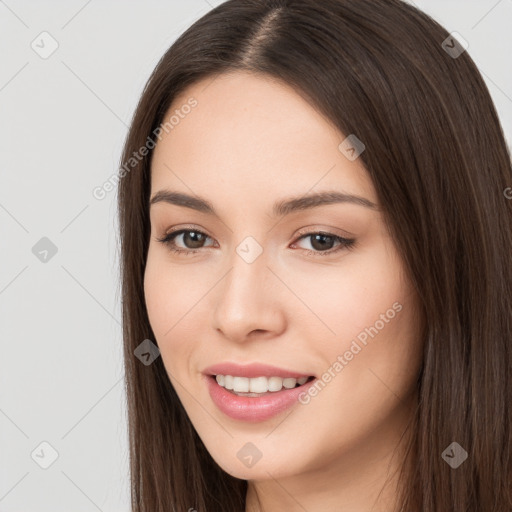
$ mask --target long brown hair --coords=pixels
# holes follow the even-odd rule
[[[229,0],[210,11],[179,37],[158,63],[140,99],[125,143],[118,192],[124,349],[128,417],[132,504],[133,512],[196,511],[201,512],[242,512],[245,508],[247,482],[230,476],[216,464],[197,435],[168,378],[160,356],[148,367],[135,358],[134,349],[145,339],[156,341],[148,320],[143,291],[143,280],[150,233],[149,206],[151,153],[125,164],[153,138],[174,98],[195,82],[227,71],[246,70],[284,80],[313,105],[345,135],[355,134],[367,147],[360,156],[374,184],[387,223],[411,281],[420,295],[424,327],[423,365],[418,379],[419,401],[401,477],[400,509],[409,512],[511,512],[512,504],[512,201],[506,191],[512,187],[511,161],[500,122],[486,85],[469,55],[436,21],[407,3],[396,0]],[[469,455],[455,470],[442,455],[454,441]]]

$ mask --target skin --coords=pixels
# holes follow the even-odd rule
[[[402,454],[399,449],[392,458],[417,398],[416,382],[422,361],[418,331],[418,300],[384,222],[373,184],[360,158],[351,161],[337,147],[346,137],[288,85],[260,75],[239,72],[217,76],[192,85],[174,101],[166,117],[193,97],[199,104],[156,144],[151,173],[151,197],[162,188],[200,196],[212,203],[220,218],[182,206],[159,202],[150,207],[151,237],[145,274],[144,291],[150,321],[168,375],[190,419],[212,457],[229,475],[249,481],[246,511],[389,512],[396,501],[396,474]],[[251,423],[231,419],[216,408],[200,375],[206,367],[226,360],[239,363],[260,362],[320,377],[346,352],[359,334],[377,322],[397,302],[402,309],[353,357],[307,405],[299,404],[268,421]],[[278,200],[333,189],[362,197],[378,205],[374,209],[351,203],[331,204],[296,212],[281,218],[272,216],[272,204]],[[356,240],[355,246],[326,255],[321,252],[339,248],[337,239],[327,239],[323,246],[303,234],[321,231]],[[198,249],[194,255],[174,254],[170,247],[158,241],[171,229],[206,233],[199,242],[189,232],[174,239],[176,249]],[[250,235],[264,250],[250,265],[236,253],[236,247]],[[248,469],[236,454],[249,441],[263,454],[259,461]]]

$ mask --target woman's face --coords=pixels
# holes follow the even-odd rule
[[[384,223],[374,187],[357,153],[343,135],[287,85],[254,74],[234,73],[197,83],[175,100],[165,119],[173,115],[172,127],[158,142],[153,156],[151,184],[151,235],[143,288],[150,321],[168,376],[197,432],[216,462],[229,474],[246,480],[263,480],[322,471],[325,478],[328,468],[351,475],[388,454],[402,433],[414,395],[421,360],[416,311],[417,299]],[[315,378],[294,389],[294,377]],[[239,393],[258,392],[257,396],[239,396],[225,388],[234,387]],[[165,243],[158,241],[170,233],[180,232]]]

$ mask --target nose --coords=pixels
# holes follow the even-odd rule
[[[285,329],[286,321],[286,313],[284,307],[286,289],[270,268],[264,251],[255,261],[249,263],[239,256],[236,252],[231,260],[231,268],[216,288],[216,294],[213,298],[215,304],[213,320],[215,329],[220,332],[225,338],[238,343],[242,343],[251,339],[272,338],[277,336]]]

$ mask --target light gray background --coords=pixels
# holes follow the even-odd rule
[[[39,2],[0,0],[0,150],[1,160],[0,189],[0,512],[129,511],[128,467],[120,317],[115,190],[100,201],[94,198],[91,191],[117,172],[124,137],[142,88],[160,57],[180,33],[221,1],[208,0],[116,2],[95,0],[49,1]],[[451,31],[458,31],[469,43],[468,50],[482,72],[498,109],[509,143],[512,139],[512,33],[512,0],[490,1],[419,1],[414,2]],[[46,30],[58,43],[58,50],[44,60],[30,46]],[[43,263],[31,251],[43,236],[51,240],[58,252]],[[46,441],[58,452],[58,459],[46,470],[38,464],[52,460]]]

